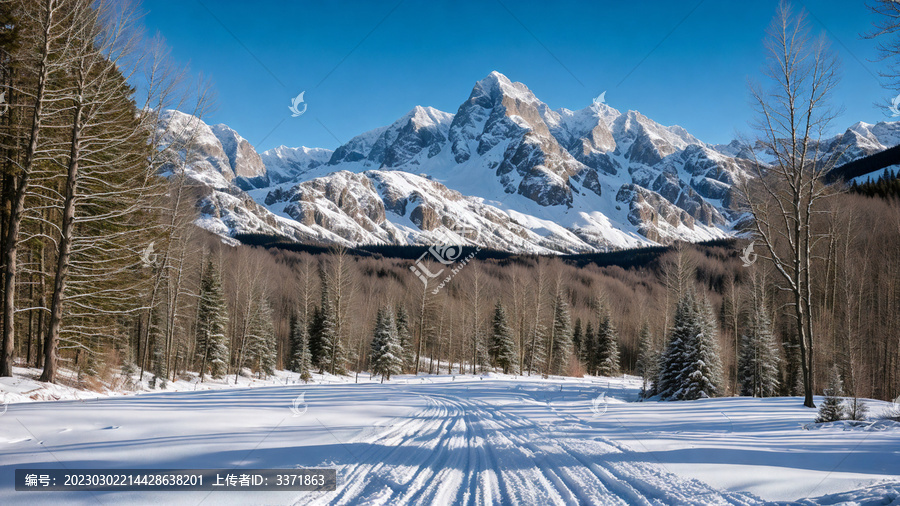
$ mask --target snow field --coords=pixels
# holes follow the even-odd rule
[[[12,403],[0,418],[0,504],[152,504],[572,504],[762,504],[773,501],[818,504],[900,504],[900,428],[892,421],[862,425],[839,423],[803,429],[816,415],[796,398],[723,398],[684,402],[635,402],[641,381],[635,378],[550,378],[504,376],[398,376],[383,385],[362,374],[358,383],[289,385],[147,394],[73,401]],[[13,469],[26,468],[264,468],[335,467],[338,471],[338,491],[324,493],[284,492],[14,492]],[[308,409],[299,416],[290,408],[301,393]],[[870,402],[872,415],[879,413],[887,403]],[[279,381],[292,381],[286,372]]]

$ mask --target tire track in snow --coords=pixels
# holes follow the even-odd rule
[[[498,475],[498,490],[499,496],[491,495],[501,504],[559,504],[565,502],[564,497],[559,494],[550,478],[546,474],[535,471],[540,467],[537,461],[531,454],[522,454],[518,449],[517,462],[511,462],[509,459],[498,457],[499,449],[508,449],[516,447],[516,443],[508,439],[502,439],[502,434],[494,433],[490,436],[481,423],[472,423],[473,431],[478,432],[484,442],[484,450],[493,464],[493,468]],[[452,397],[445,397],[443,401],[459,405],[468,412],[485,415],[473,405]],[[506,467],[518,465],[517,472],[510,472]],[[474,497],[474,492],[469,494]]]
[[[441,483],[436,479],[439,473],[444,472],[443,477],[450,486],[443,490],[449,493],[460,487],[465,475],[460,469],[453,472],[457,467],[465,464],[462,452],[455,449],[467,446],[465,437],[461,434],[466,430],[465,413],[460,414],[458,407],[438,402],[429,396],[428,401],[438,404],[448,421],[442,425],[441,435],[434,443],[428,442],[422,448],[432,451],[427,465],[420,465],[410,479],[405,483],[403,488],[395,492],[390,499],[390,504],[432,504],[442,496],[440,488],[429,501],[422,501],[420,496],[427,492],[432,484]],[[453,416],[448,415],[453,412]]]
[[[560,447],[540,434],[540,430],[535,424],[514,419],[489,405],[468,400],[464,402],[470,406],[470,410],[481,415],[479,430],[486,434],[489,428],[492,434],[488,451],[492,453],[496,452],[495,447],[505,447],[509,457],[515,457],[516,462],[504,462],[504,464],[513,464],[518,471],[511,471],[504,466],[498,468],[501,475],[511,478],[520,473],[525,473],[530,479],[520,481],[518,487],[506,487],[504,497],[507,504],[529,504],[549,502],[555,504],[624,504],[622,500],[613,493],[579,462],[574,462],[563,453],[556,452]],[[521,430],[529,428],[529,435],[520,435]],[[543,485],[539,490],[534,487],[535,481]],[[541,441],[541,445],[535,444],[535,440]]]
[[[470,451],[473,456],[469,462],[476,462],[476,468],[470,475],[470,489],[466,495],[470,498],[474,498],[474,504],[487,505],[499,504],[500,496],[499,483],[497,477],[497,471],[492,467],[489,457],[490,446],[480,427],[478,412],[465,403],[457,403],[463,410],[471,436],[468,441],[470,442]]]
[[[662,500],[664,504],[695,504],[699,505],[716,504],[746,506],[761,504],[765,502],[751,494],[720,491],[697,479],[685,478],[671,472],[661,464],[657,465],[649,462],[610,462],[605,460],[595,463],[581,458],[582,462],[593,467],[598,474],[606,475],[632,490],[639,491],[649,497]],[[619,454],[634,453],[626,445],[601,437],[576,438],[567,433],[568,439],[556,439],[574,455],[585,455],[583,450],[570,450],[574,446],[592,446],[602,450],[604,454]],[[552,412],[567,423],[576,427],[587,428],[596,421],[587,421],[576,416],[559,412],[556,408],[549,406]],[[673,488],[670,484],[677,480],[679,487]]]
[[[501,412],[494,413],[502,420],[501,425],[508,433],[515,434],[515,428],[527,431],[530,437],[520,434],[516,436],[522,445],[537,450],[541,450],[533,441],[551,441],[543,443],[560,452],[555,453],[562,460],[574,459],[580,466],[591,471],[594,476],[611,493],[627,504],[749,504],[744,501],[733,501],[729,494],[724,494],[696,480],[688,480],[662,470],[651,464],[632,465],[629,469],[632,474],[619,472],[600,456],[606,454],[613,455],[625,453],[604,440],[576,438],[569,435],[567,439],[550,434],[537,424],[524,418]],[[575,448],[571,441],[577,441],[579,448]],[[603,497],[601,501],[606,502],[611,499]],[[599,498],[593,497],[589,501],[594,502]],[[572,488],[576,489],[580,486],[576,483]]]
[[[762,502],[753,496],[719,491],[700,481],[682,478],[652,463],[623,460],[618,457],[630,451],[612,441],[589,434],[579,438],[574,431],[590,431],[590,422],[550,409],[563,423],[575,427],[572,431],[555,434],[529,419],[482,401],[431,391],[425,397],[427,406],[417,414],[399,421],[385,433],[360,438],[352,444],[370,445],[357,461],[339,471],[340,481],[338,491],[299,499],[300,503],[394,505],[421,504],[505,505],[532,504],[705,504],[748,505]],[[610,461],[604,455],[617,456]]]
[[[448,422],[448,413],[445,407],[426,398],[426,408],[417,415],[398,422],[385,432],[370,438],[362,438],[351,443],[355,444],[364,443],[369,448],[358,457],[358,461],[338,470],[339,483],[337,492],[321,494],[314,498],[300,497],[298,503],[319,504],[355,504],[365,497],[374,495],[376,487],[384,496],[385,488],[391,489],[384,481],[390,481],[390,473],[399,467],[399,459],[396,463],[392,457],[413,448],[419,448],[419,444],[409,444],[414,440],[442,434],[440,428]],[[436,424],[438,428],[427,433],[423,432]],[[388,504],[377,500],[368,504]]]

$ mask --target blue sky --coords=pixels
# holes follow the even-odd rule
[[[775,13],[777,2],[716,0],[600,2],[462,1],[314,1],[144,0],[145,26],[165,38],[176,60],[190,65],[191,72],[212,78],[217,95],[217,108],[205,118],[209,124],[227,123],[262,151],[279,145],[335,148],[357,134],[392,122],[418,104],[454,113],[468,96],[474,83],[495,69],[524,84],[552,108],[582,109],[605,89],[607,103],[620,110],[636,110],[665,125],[679,124],[705,142],[729,142],[738,132],[747,133],[752,116],[746,79],[758,79],[764,62],[763,33]],[[859,38],[874,21],[862,0],[807,0],[794,6],[807,8],[814,32],[826,32],[842,62],[842,80],[833,101],[845,111],[834,123],[837,132],[857,121],[875,122],[891,119],[874,104],[883,103],[894,94],[881,87],[875,76],[884,64],[876,61],[875,42]],[[288,109],[292,98],[303,91],[308,108],[304,115],[292,118]]]

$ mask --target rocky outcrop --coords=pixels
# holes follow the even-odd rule
[[[657,193],[642,187],[633,184],[622,186],[616,196],[616,201],[628,206],[628,219],[631,224],[636,226],[644,236],[657,241],[662,237],[669,236],[675,234],[680,235],[695,228],[695,220],[688,212],[674,205],[669,201]]]
[[[374,170],[356,174],[342,171],[301,183],[288,190],[275,189],[265,198],[269,206],[282,206],[285,213],[298,222],[320,232],[329,231],[349,242],[365,243],[382,242],[409,244],[443,241],[449,231],[461,228],[477,231],[478,243],[488,247],[515,251],[566,252],[590,251],[592,248],[561,227],[541,235],[518,223],[502,210],[460,194],[424,177],[397,171]]]
[[[222,124],[212,126],[211,130],[221,143],[223,151],[227,158],[232,172],[235,176],[233,182],[242,189],[246,190],[265,187],[269,185],[269,180],[266,173],[266,167],[254,147],[234,130]]]

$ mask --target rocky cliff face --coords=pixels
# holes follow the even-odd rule
[[[235,175],[221,142],[208,125],[194,116],[177,111],[170,110],[161,113],[159,130],[163,144],[167,146],[172,146],[180,155],[182,162],[187,163],[193,171],[217,177],[226,182],[232,181]]]
[[[479,199],[465,196],[425,177],[399,171],[372,170],[359,173],[342,171],[300,183],[289,189],[271,191],[266,198],[266,205],[280,210],[302,225],[309,227],[321,238],[334,233],[350,244],[390,243],[395,244],[432,244],[443,239],[448,230],[477,230],[477,237],[466,238],[487,247],[504,250],[555,253],[591,250],[578,237],[558,225],[543,235],[530,229],[501,210],[483,203]]]
[[[269,185],[269,179],[266,174],[266,168],[260,156],[252,145],[235,131],[224,124],[211,126],[212,132],[220,142],[234,177],[234,183],[241,188],[246,190],[254,188],[265,187]]]

